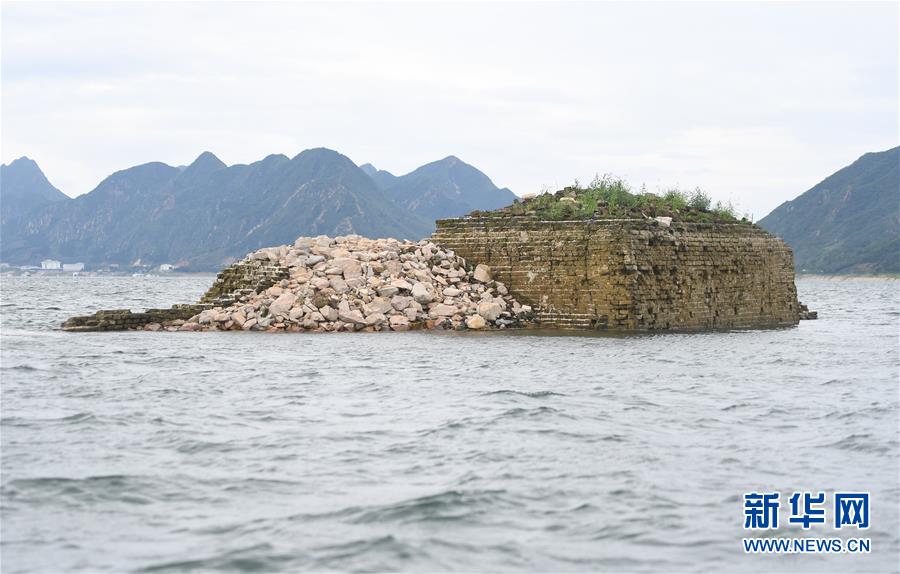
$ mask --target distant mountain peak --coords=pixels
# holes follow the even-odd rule
[[[291,159],[295,160],[303,158],[314,158],[316,159],[333,158],[337,159],[347,157],[334,150],[323,147],[316,148],[312,148],[304,150]]]
[[[189,167],[194,166],[201,165],[205,166],[209,165],[210,166],[214,165],[218,167],[227,167],[227,165],[219,159],[216,155],[209,151],[204,151],[199,155]]]
[[[0,168],[0,218],[4,223],[8,223],[12,217],[18,217],[31,210],[59,201],[71,199],[50,183],[36,162],[25,155]]]
[[[228,166],[212,153],[208,151],[204,151],[188,166],[182,170],[179,176],[180,181],[191,183],[198,183],[208,178],[212,174],[227,167]]]
[[[28,167],[35,168],[40,170],[39,166],[35,161],[24,155],[9,163],[4,166],[9,168],[15,166],[21,168]]]
[[[376,174],[379,170],[374,166],[370,163],[366,163],[359,166],[361,170],[370,176]]]

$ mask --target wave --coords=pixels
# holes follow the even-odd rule
[[[567,396],[566,394],[553,391],[535,391],[531,392],[525,391],[519,391],[508,389],[503,389],[481,393],[482,396],[503,395],[515,395],[524,396],[530,398],[541,398],[551,396]]]
[[[516,506],[515,502],[506,498],[506,490],[450,490],[435,494],[379,506],[363,511],[350,522],[359,524],[399,522],[403,523],[437,521],[456,521],[474,517],[501,507]]]

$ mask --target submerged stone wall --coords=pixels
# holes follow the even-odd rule
[[[211,288],[207,291],[197,304],[178,304],[166,309],[148,309],[142,312],[133,312],[129,309],[103,310],[90,315],[73,317],[62,323],[62,329],[68,331],[114,331],[142,329],[149,325],[161,328],[176,328],[195,315],[211,308],[231,305],[243,295],[261,292],[289,275],[288,269],[267,260],[243,260],[228,267],[219,273]]]
[[[648,220],[541,221],[526,217],[473,217],[439,220],[432,240],[453,250],[470,264],[486,264],[520,302],[534,306],[542,326],[575,329],[628,330],[750,328],[797,325],[800,311],[794,282],[793,253],[785,243],[754,225],[738,223],[666,223]]]

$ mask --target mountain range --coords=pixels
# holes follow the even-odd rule
[[[359,167],[339,152],[317,147],[294,156],[272,155],[254,163],[228,166],[208,151],[187,166],[175,167],[155,161],[113,173],[89,193],[72,199],[53,186],[34,161],[24,156],[0,168],[0,261],[17,265],[35,265],[44,258],[87,263],[89,267],[109,264],[153,266],[168,262],[188,270],[215,270],[260,247],[288,243],[299,235],[355,235],[419,239],[432,233],[435,219],[462,215],[473,210],[490,210],[509,205],[516,197],[510,190],[496,187],[484,173],[453,156],[427,164],[401,177],[367,163]],[[794,250],[797,271],[812,273],[900,273],[900,151],[900,147],[864,155],[791,201],[785,202],[757,223],[785,240]]]
[[[757,223],[766,230],[784,239],[794,250],[796,268],[799,272],[833,274],[900,273],[900,169],[900,146],[886,151],[865,154],[853,163],[828,177],[798,197],[782,204]]]
[[[0,228],[0,261],[13,264],[35,264],[43,258],[84,262],[91,266],[108,264],[131,265],[156,265],[167,262],[189,270],[214,270],[260,247],[289,243],[301,235],[335,235],[358,234],[371,237],[423,238],[431,233],[436,218],[459,216],[476,209],[493,209],[510,204],[516,196],[507,189],[498,189],[484,173],[452,156],[430,163],[400,177],[366,164],[360,168],[347,157],[327,148],[308,149],[292,158],[274,154],[254,163],[228,166],[208,151],[184,168],[156,162],[140,165],[111,174],[89,193],[72,199],[51,185],[35,162],[24,157],[0,167],[0,203],[3,219]]]

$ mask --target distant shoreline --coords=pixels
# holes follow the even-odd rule
[[[840,280],[853,279],[879,279],[877,280],[891,279],[895,280],[900,279],[900,274],[827,274],[805,273],[796,273],[796,278],[807,278],[830,279]]]

